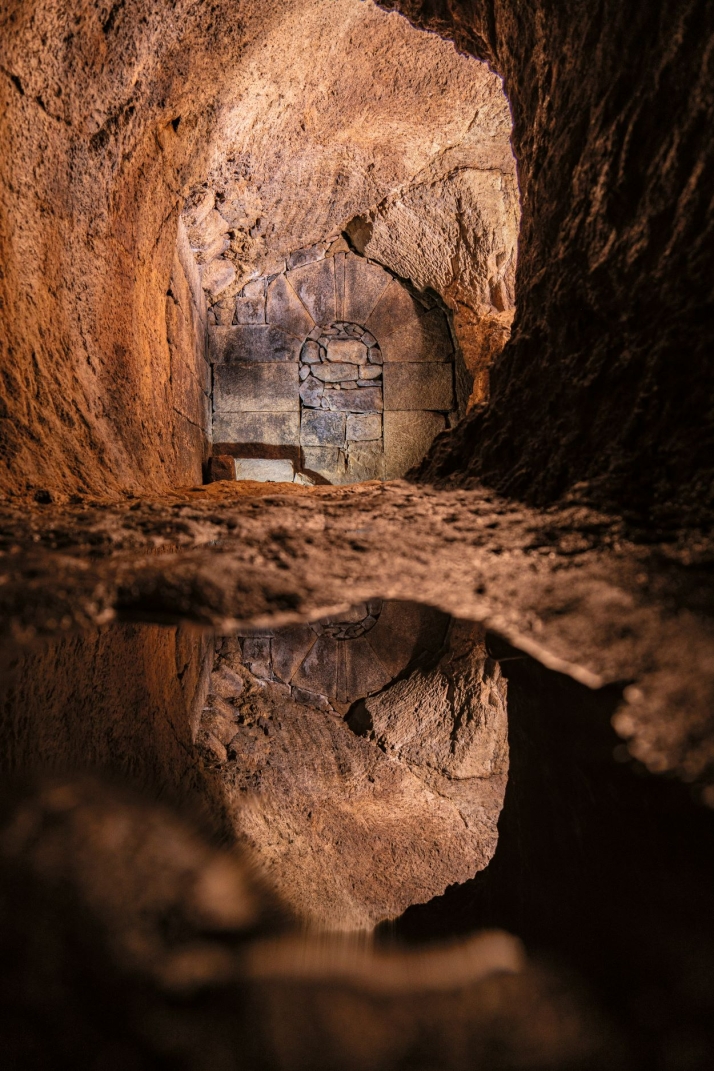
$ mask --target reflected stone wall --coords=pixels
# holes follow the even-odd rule
[[[435,301],[414,293],[380,266],[351,252],[342,238],[292,255],[283,273],[249,282],[221,318],[233,321],[209,327],[214,374],[213,421],[214,455],[235,457],[237,478],[292,480],[301,473],[300,482],[343,484],[361,480],[399,478],[424,456],[435,436],[455,421],[454,352],[447,318]]]
[[[218,641],[208,697],[197,741],[212,778],[218,778],[237,839],[280,900],[309,926],[345,930],[366,929],[467,879],[487,865],[495,849],[508,768],[506,686],[497,663],[488,656],[481,627],[455,621],[432,608],[413,603],[374,599],[313,623],[274,630],[247,630]]]
[[[295,701],[344,714],[355,701],[380,691],[415,661],[439,652],[445,640],[449,616],[421,604],[373,599],[340,613],[311,623],[274,630],[247,630],[232,642],[240,644],[242,662],[254,676],[283,686]]]

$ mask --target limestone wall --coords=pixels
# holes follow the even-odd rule
[[[215,454],[238,457],[238,478],[293,479],[293,468],[320,482],[342,484],[362,480],[401,477],[424,456],[435,436],[458,417],[454,379],[454,349],[447,319],[436,298],[414,293],[381,266],[351,252],[343,239],[322,243],[288,257],[284,272],[249,282],[234,301],[211,314],[222,322],[209,327],[214,389],[213,433]]]

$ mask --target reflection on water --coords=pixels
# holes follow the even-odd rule
[[[393,1071],[409,1068],[617,1068],[704,1071],[712,1064],[711,816],[695,810],[680,786],[640,777],[612,759],[617,688],[594,693],[542,668],[470,625],[406,604],[370,602],[297,629],[219,637],[187,627],[122,625],[67,639],[16,660],[1,699],[5,784],[0,804],[1,1048],[8,1066],[233,1068],[235,1052],[246,1069]],[[498,658],[509,672],[510,774],[506,734],[506,692]],[[439,938],[449,940],[416,955],[404,943]],[[98,771],[92,780],[67,774],[49,784],[46,771]],[[598,1007],[614,1008],[625,1045]],[[373,661],[345,653],[369,643]],[[137,797],[113,786],[117,780],[143,790]],[[592,987],[588,993],[573,977],[573,965]],[[39,776],[39,788],[11,778]],[[379,648],[380,632],[398,639]],[[546,967],[532,950],[547,951]]]
[[[311,623],[277,630],[246,630],[218,642],[210,689],[198,739],[208,764],[221,781],[236,836],[279,897],[303,924],[333,930],[371,929],[380,920],[397,917],[410,904],[428,900],[485,867],[494,852],[508,764],[505,684],[497,664],[487,656],[481,631],[419,604],[373,600]]]

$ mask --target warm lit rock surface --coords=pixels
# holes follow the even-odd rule
[[[495,161],[508,160],[509,114],[497,76],[447,42],[412,29],[405,20],[357,0],[263,0],[243,4],[237,18],[234,3],[141,3],[104,10],[89,2],[66,9],[25,1],[6,4],[0,16],[4,58],[0,75],[1,320],[0,486],[49,484],[67,490],[155,489],[199,480],[206,428],[204,385],[196,359],[196,311],[172,283],[179,214],[193,190],[185,222],[194,253],[193,270],[219,301],[257,275],[280,270],[292,252],[340,232],[350,219],[372,209],[428,166],[440,168],[444,184],[485,181]],[[492,271],[500,254],[512,257],[513,229],[502,240],[466,222],[466,243],[482,249]],[[454,242],[443,240],[433,216],[447,276]],[[455,152],[464,171],[451,181],[449,161]],[[436,204],[444,191],[425,188],[428,204]],[[405,230],[406,246],[422,236]]]
[[[196,761],[193,746],[209,687],[213,661],[214,639],[211,631],[184,625],[169,628],[148,624],[126,624],[65,635],[37,650],[28,650],[9,661],[0,694],[2,765],[7,776],[19,777],[38,771],[94,770],[131,783],[147,792],[159,791],[164,800],[198,813],[208,828],[220,830],[223,817],[221,799]]]
[[[534,511],[481,488],[446,492],[397,482],[336,489],[283,485],[218,483],[149,501],[98,502],[48,507],[4,506],[2,513],[4,583],[0,587],[4,657],[11,658],[14,649],[72,628],[123,617],[156,620],[191,618],[225,631],[239,621],[278,624],[327,613],[373,597],[419,600],[461,618],[482,622],[547,664],[594,686],[608,681],[629,683],[617,728],[631,740],[631,750],[654,770],[673,770],[690,780],[704,776],[712,760],[713,627],[711,621],[711,540],[676,531],[647,531],[573,501],[556,509]]]

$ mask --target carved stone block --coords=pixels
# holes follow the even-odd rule
[[[313,365],[311,370],[313,375],[324,382],[334,383],[350,380],[356,380],[358,377],[358,367],[353,364],[341,364],[324,363],[317,365]]]
[[[380,690],[391,680],[391,674],[380,662],[366,638],[363,637],[340,643],[338,648],[337,701],[344,703],[350,703],[357,699]]]
[[[378,387],[356,390],[344,391],[340,390],[326,391],[324,397],[331,410],[360,413],[381,412],[383,408],[382,390]]]
[[[235,462],[235,478],[239,480],[253,480],[261,482],[285,482],[292,483],[294,478],[294,470],[292,461],[285,459],[237,458]]]
[[[358,339],[333,339],[328,342],[326,355],[329,362],[346,362],[354,364],[363,365],[367,363],[367,347]]]
[[[406,363],[387,363],[383,366],[384,400],[385,410],[435,410],[448,411],[453,408],[453,376],[451,363],[446,364],[429,362]]]
[[[319,636],[292,679],[294,685],[312,692],[321,694],[330,698],[336,698],[337,690],[338,641],[326,636]]]
[[[213,420],[213,436],[215,442],[226,443],[252,443],[270,445],[299,445],[300,417],[299,412],[285,413],[275,413],[259,412],[257,413],[215,413]]]
[[[220,326],[209,328],[209,352],[211,362],[215,365],[251,361],[266,363],[298,361],[302,340],[274,325],[234,325],[225,327]]]
[[[384,361],[450,361],[453,350],[445,316],[437,307],[426,311],[400,282],[393,280],[384,292],[365,325],[379,342]]]
[[[297,296],[284,275],[279,275],[268,285],[266,313],[268,323],[282,327],[286,331],[298,337],[303,340],[315,325],[314,321],[301,301]]]
[[[332,323],[336,318],[334,262],[334,258],[329,258],[291,270],[287,274],[287,280],[317,325]]]
[[[302,450],[303,460],[303,468],[309,473],[315,473],[322,477],[330,483],[339,485],[345,483],[347,479],[346,459],[344,451],[334,446],[326,446],[318,447],[304,446]]]
[[[347,417],[346,434],[347,440],[358,441],[380,440],[382,436],[382,417],[378,414],[350,414]]]
[[[235,322],[240,325],[262,324],[266,323],[265,310],[265,282],[262,278],[246,283],[243,289],[235,300]]]
[[[399,478],[424,457],[436,435],[446,427],[445,418],[442,414],[422,411],[401,412],[390,411],[384,413],[384,444],[386,464],[385,475],[387,479]]]
[[[348,450],[348,480],[352,482],[375,479],[383,479],[385,471],[385,459],[381,441],[371,442],[351,443]]]
[[[380,298],[393,279],[383,268],[349,252],[344,259],[344,293],[342,317],[345,321],[365,324]]]
[[[287,412],[299,410],[299,382],[298,365],[291,364],[236,363],[217,366],[214,371],[214,405],[217,412]]]

